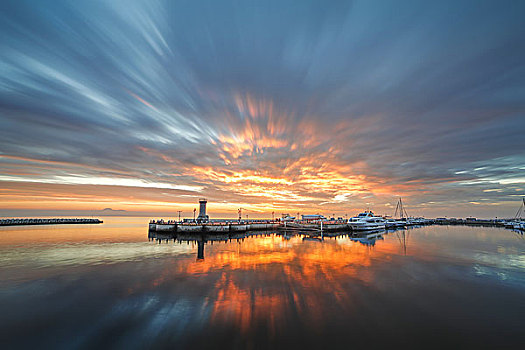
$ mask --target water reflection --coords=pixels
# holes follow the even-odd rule
[[[144,348],[148,347],[207,348],[341,348],[371,346],[427,346],[473,347],[477,346],[518,347],[525,339],[521,326],[525,306],[522,301],[525,290],[525,241],[512,232],[494,228],[447,227],[425,227],[408,230],[371,232],[355,235],[344,233],[318,235],[293,232],[268,232],[230,236],[196,235],[178,236],[146,234],[143,225],[137,228],[125,224],[118,233],[127,241],[118,243],[118,237],[109,238],[103,227],[88,233],[47,231],[48,237],[39,241],[36,233],[34,245],[18,243],[22,238],[7,237],[20,231],[4,231],[4,241],[0,240],[1,265],[0,324],[4,332],[5,348],[43,347],[50,348]]]
[[[221,235],[198,234],[188,235],[175,235],[167,233],[148,232],[148,239],[158,243],[179,242],[193,243],[197,245],[197,259],[200,260],[204,259],[204,246],[210,242],[225,242],[232,241],[243,242],[246,237],[268,237],[274,235],[281,238],[285,241],[289,241],[293,238],[300,237],[302,242],[317,242],[321,243],[325,241],[325,238],[330,239],[340,239],[340,242],[347,240],[358,243],[369,248],[375,246],[376,242],[384,240],[384,235],[391,234],[395,235],[401,248],[403,255],[407,255],[407,249],[410,233],[410,229],[402,228],[394,228],[386,230],[373,230],[358,232],[340,232],[332,233],[289,231],[281,231],[271,232],[265,231],[259,232],[245,233],[225,236]]]
[[[198,241],[197,259],[200,260],[204,259],[204,241]]]
[[[402,247],[405,256],[407,253],[407,248],[410,232],[411,231],[407,230],[403,229],[404,230],[397,230],[395,233]]]
[[[211,236],[192,237],[197,245],[197,258],[203,257],[204,249],[212,248],[205,260],[198,264],[187,264],[178,272],[213,280],[210,287],[203,292],[212,305],[209,311],[208,327],[237,331],[228,334],[246,347],[255,342],[263,344],[282,344],[286,336],[296,339],[298,345],[308,348],[324,345],[346,347],[349,343],[341,337],[330,338],[334,333],[373,336],[372,328],[384,335],[379,345],[406,344],[425,345],[435,332],[446,334],[437,344],[444,345],[461,344],[467,346],[496,341],[481,330],[493,326],[494,311],[508,321],[494,327],[511,327],[516,333],[519,316],[492,294],[497,290],[518,303],[517,296],[524,290],[522,269],[507,268],[496,273],[499,258],[508,259],[509,250],[504,254],[492,249],[490,244],[470,236],[477,231],[466,232],[452,228],[456,236],[437,234],[433,227],[410,230],[366,232],[355,235],[346,233],[326,235],[293,232],[246,235],[234,239],[216,240]],[[476,246],[475,250],[484,251],[492,257],[492,263],[487,257],[466,254],[466,248],[460,248],[465,240]],[[465,338],[449,329],[460,329],[478,338]],[[464,298],[474,293],[480,298],[474,302]],[[507,289],[499,283],[517,282]],[[463,317],[453,319],[459,309]],[[476,280],[474,276],[482,276],[488,280]],[[450,255],[444,260],[441,250]],[[517,344],[507,338],[507,345]],[[352,345],[361,345],[352,338]],[[173,238],[174,244],[183,237]],[[175,277],[163,277],[167,282]],[[478,307],[487,308],[480,313]],[[412,239],[417,231],[420,235]],[[438,250],[435,242],[442,246]],[[408,252],[409,241],[412,249]]]
[[[367,232],[354,235],[350,238],[352,240],[366,246],[372,247],[376,244],[376,240],[383,240],[383,234],[386,233],[383,229],[382,231]]]
[[[280,237],[284,241],[289,241],[293,238],[300,238],[302,242],[317,242],[321,243],[328,239],[340,240],[338,242],[353,241],[369,247],[374,246],[377,240],[384,240],[383,235],[389,232],[395,232],[397,236],[399,230],[370,230],[357,233],[353,232],[323,233],[317,232],[281,231],[271,232],[267,231],[243,233],[242,234],[226,235],[194,234],[176,234],[148,231],[148,239],[159,244],[172,242],[181,244],[186,243],[197,244],[197,260],[204,260],[204,246],[209,243],[217,242],[221,242],[225,243],[234,241],[238,243],[244,242],[245,239],[249,237],[253,238],[264,237]],[[405,248],[405,256],[406,254],[406,246]]]

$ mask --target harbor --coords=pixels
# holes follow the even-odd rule
[[[0,350],[51,349],[303,350],[386,349],[525,349],[525,44],[525,1],[399,1],[385,0],[231,1],[143,1],[5,0],[1,5],[0,96]]]
[[[480,219],[472,217],[462,218],[437,218],[409,217],[400,198],[393,217],[377,216],[371,211],[367,210],[347,220],[340,217],[336,219],[335,217],[330,218],[317,214],[310,214],[304,215],[300,218],[291,216],[283,213],[282,218],[273,219],[243,220],[239,214],[238,220],[224,219],[210,219],[206,212],[207,200],[203,198],[199,200],[200,207],[199,216],[193,219],[175,220],[150,220],[148,228],[150,232],[164,233],[174,235],[192,233],[204,233],[228,235],[238,233],[253,231],[289,231],[312,232],[335,232],[342,231],[357,232],[398,228],[405,228],[413,226],[442,225],[492,226],[525,231],[525,222],[522,218],[523,208],[525,204],[525,198],[515,218],[499,219]]]

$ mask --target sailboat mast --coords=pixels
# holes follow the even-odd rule
[[[402,201],[401,196],[399,200],[401,213],[401,218],[408,218],[408,215],[404,207],[403,208],[403,204]]]
[[[398,203],[397,203],[395,212],[394,217],[397,217],[399,211],[399,215],[401,219],[406,218],[404,217],[408,218],[408,215],[405,209],[404,209],[401,197],[400,196]]]
[[[519,208],[515,216],[515,219],[521,218],[521,216],[525,208],[525,197],[522,198],[522,203]]]

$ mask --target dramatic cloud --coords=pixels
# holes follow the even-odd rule
[[[403,196],[414,214],[510,216],[525,188],[525,2],[447,1],[432,3],[405,1],[52,1],[6,1],[0,7],[0,209],[100,209],[107,207],[140,211],[174,211],[180,208],[190,213],[198,197],[209,197],[211,211],[232,216],[240,206],[257,215],[273,212],[320,212],[341,215],[369,206],[390,215],[398,196]]]

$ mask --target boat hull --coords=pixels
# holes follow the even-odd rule
[[[384,230],[386,227],[384,223],[350,223],[349,226],[353,231],[365,231],[380,230]]]

